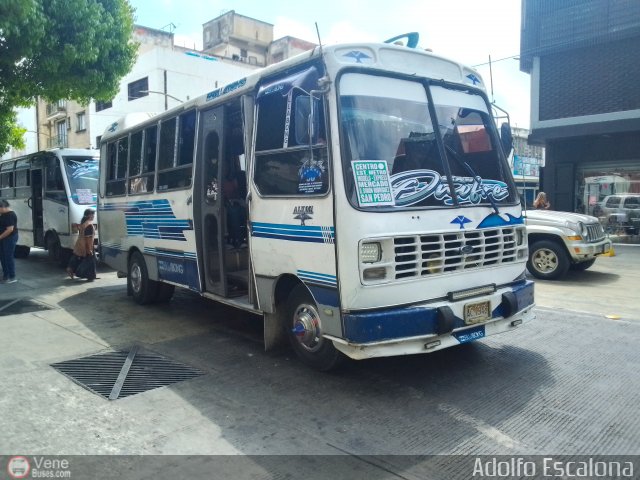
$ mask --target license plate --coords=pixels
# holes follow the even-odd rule
[[[467,343],[480,339],[485,337],[485,325],[480,325],[460,332],[456,332],[452,335],[458,340],[460,344]]]
[[[490,319],[491,314],[490,311],[490,301],[485,301],[483,302],[474,303],[470,304],[466,304],[464,308],[464,320],[467,325],[482,323]]]

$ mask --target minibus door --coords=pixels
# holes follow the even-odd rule
[[[30,175],[31,194],[28,200],[28,204],[32,211],[33,238],[34,246],[40,247],[44,247],[44,235],[43,212],[43,178],[42,161],[39,159],[34,159],[31,166]]]
[[[224,107],[218,107],[200,112],[198,143],[198,155],[196,163],[196,175],[194,185],[194,215],[195,231],[199,232],[196,237],[199,269],[204,291],[219,295],[226,296],[227,292],[223,258],[224,250],[224,233],[222,191],[222,155],[224,151]]]

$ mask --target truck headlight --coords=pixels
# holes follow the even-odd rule
[[[375,263],[381,261],[381,254],[382,250],[380,242],[368,242],[360,244],[360,259],[361,263]]]
[[[566,221],[564,226],[573,232],[577,234],[575,235],[568,236],[568,240],[574,240],[579,241],[583,239],[583,236],[587,236],[587,230],[586,225],[582,222],[576,222]]]

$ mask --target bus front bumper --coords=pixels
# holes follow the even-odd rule
[[[342,315],[347,339],[326,335],[326,339],[331,340],[336,348],[350,358],[358,360],[379,357],[427,353],[474,341],[488,336],[513,330],[519,325],[535,318],[533,311],[533,282],[527,281],[518,285],[498,289],[494,294],[455,302],[443,302],[404,308],[388,309],[370,312]],[[481,323],[469,324],[464,321],[468,308],[489,301],[492,318]]]

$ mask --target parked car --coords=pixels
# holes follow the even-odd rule
[[[596,206],[594,210],[594,215],[603,219],[604,227],[610,227],[614,229],[622,229],[629,234],[638,234],[640,230],[640,194],[619,194],[606,196],[601,203]]]
[[[603,229],[597,218],[586,215],[566,212],[545,210],[529,210],[525,212],[529,247],[529,256],[527,264],[527,268],[532,275],[541,279],[558,279],[565,275],[570,268],[576,270],[585,270],[589,268],[595,263],[597,256],[607,253],[611,248],[611,241],[606,237]]]

